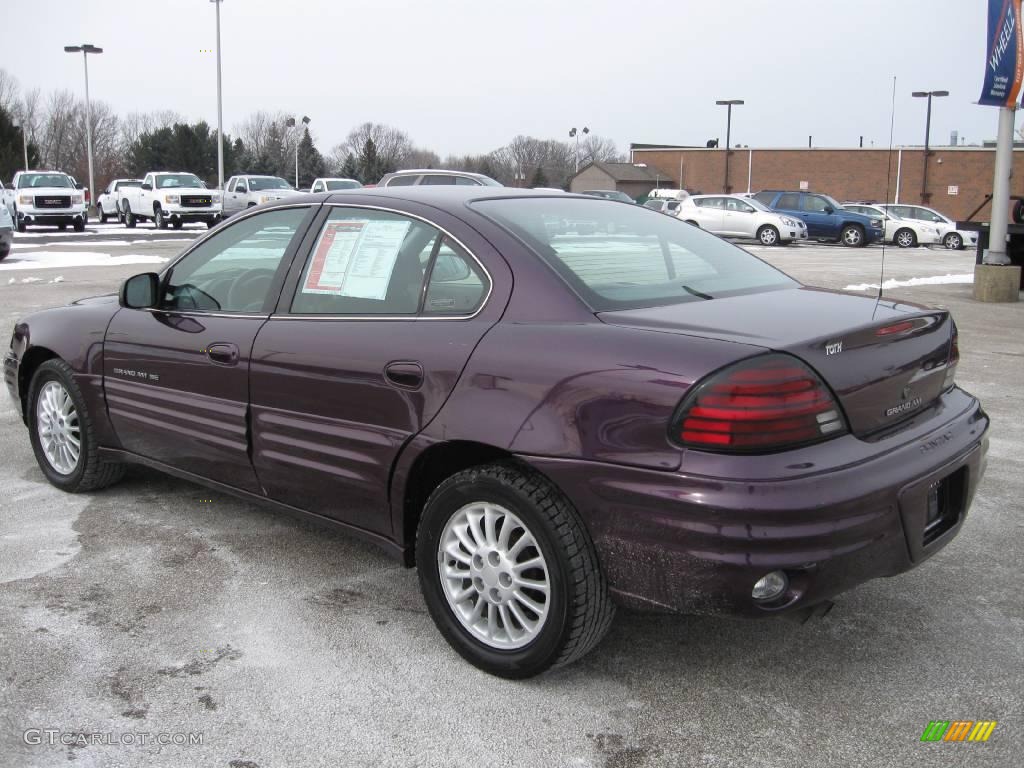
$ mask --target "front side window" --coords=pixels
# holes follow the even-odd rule
[[[728,211],[743,213],[753,213],[754,211],[753,207],[740,200],[733,198],[726,198],[726,207]]]
[[[803,209],[809,212],[824,213],[829,207],[835,209],[826,198],[815,195],[806,195],[804,199],[804,204]]]
[[[361,183],[355,180],[347,179],[343,179],[339,180],[331,180],[325,183],[328,191],[333,191],[362,188]]]
[[[270,289],[284,257],[299,227],[309,212],[307,207],[268,211],[245,218],[221,231],[196,248],[173,267],[166,281],[161,309],[172,311],[194,311],[240,313],[261,313],[267,310]]]
[[[456,177],[448,175],[430,174],[425,174],[421,182],[422,185],[441,185],[448,186],[456,184]]]
[[[639,207],[626,206],[596,198],[481,199],[471,206],[517,236],[561,277],[594,311],[648,307],[715,299],[720,297],[794,287],[798,284],[789,277],[737,247],[675,217],[655,216]],[[589,225],[585,237],[575,233],[552,236],[553,224],[566,220]]]
[[[368,315],[414,315],[419,311],[425,276],[437,251],[440,234],[436,228],[421,221],[390,212],[340,207],[333,207],[304,266],[291,306],[291,313],[298,314]]]
[[[283,179],[278,177],[255,177],[249,179],[249,191],[257,191],[279,189],[291,189],[290,185]]]
[[[455,178],[455,184],[465,186],[467,185],[472,186],[481,186],[481,183],[470,177],[464,177],[460,176]]]

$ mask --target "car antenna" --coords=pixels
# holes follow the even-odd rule
[[[895,110],[896,86],[896,76],[893,76],[890,128],[890,136],[887,166],[887,182],[885,196],[888,205],[889,193],[891,182],[892,162]],[[884,277],[884,266],[886,247],[885,229],[889,214],[888,206],[882,209],[885,213],[882,224],[882,247],[880,279],[873,318],[876,313],[883,293]]]

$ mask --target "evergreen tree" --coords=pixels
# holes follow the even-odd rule
[[[350,154],[347,155],[340,171],[341,177],[352,179],[359,179],[359,168],[354,154]]]
[[[529,185],[531,187],[545,187],[549,186],[548,179],[543,170],[539,165],[535,171]]]
[[[326,162],[313,143],[308,127],[306,127],[298,147],[299,171],[298,188],[309,188],[315,179],[326,175]]]
[[[372,138],[367,138],[364,144],[359,160],[359,180],[365,184],[375,184],[379,181],[383,174],[381,171],[380,162],[377,153],[376,146]]]
[[[24,150],[22,128],[15,128],[10,114],[0,107],[0,179],[9,181],[17,171],[24,170]],[[29,168],[36,168],[39,164],[39,154],[38,147],[30,141],[28,147]]]

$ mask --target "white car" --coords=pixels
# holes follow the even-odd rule
[[[141,187],[143,181],[139,179],[114,179],[99,196],[96,203],[96,212],[101,223],[105,223],[108,218],[120,218],[121,214],[119,203],[119,190],[130,187]]]
[[[694,195],[683,200],[675,215],[686,222],[721,236],[756,239],[764,246],[786,245],[794,241],[806,240],[808,235],[806,225],[802,220],[772,210],[755,199],[737,195]]]
[[[904,218],[891,209],[887,211],[883,205],[856,203],[843,203],[844,208],[875,218],[884,219],[884,240],[892,243],[901,248],[906,248],[938,244],[943,240],[938,226],[923,221]]]
[[[309,191],[313,193],[363,188],[363,186],[360,182],[354,179],[344,178],[316,178]]]
[[[165,229],[169,224],[178,230],[187,222],[205,222],[208,228],[215,226],[222,216],[222,200],[220,192],[210,189],[194,174],[186,172],[161,172],[147,172],[140,187],[122,187],[119,193],[121,212],[126,227],[134,228],[139,220],[152,219],[158,229]]]
[[[299,194],[289,183],[280,177],[263,175],[242,175],[231,177],[225,185],[224,206],[224,216],[228,217],[254,206]]]
[[[28,226],[47,225],[56,225],[62,230],[71,223],[76,231],[83,231],[86,223],[86,211],[85,194],[68,174],[56,171],[18,171],[12,180],[13,194],[8,190],[5,200],[19,232],[24,232]]]
[[[933,224],[939,229],[941,242],[947,248],[953,250],[959,250],[967,246],[976,248],[978,240],[978,233],[974,232],[957,230],[955,221],[933,209],[919,205],[897,204],[879,204],[880,207],[906,219],[925,222]]]
[[[13,219],[6,205],[0,205],[0,260],[3,260],[9,253],[12,247],[14,224]],[[3,186],[0,182],[0,196],[3,196]]]

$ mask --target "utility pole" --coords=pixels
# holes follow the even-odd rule
[[[931,154],[930,149],[930,128],[932,109],[932,101],[933,97],[944,97],[949,95],[949,92],[944,90],[938,90],[934,91],[916,91],[911,94],[916,98],[927,98],[926,130],[922,180],[921,203],[926,206],[930,200],[930,194],[927,187],[929,158]]]
[[[64,51],[70,53],[82,52],[83,56],[85,79],[85,94],[87,118],[86,124],[87,132],[87,153],[89,180],[89,187],[90,203],[93,208],[95,207],[96,192],[93,159],[93,151],[91,117],[91,108],[89,90],[88,63],[88,54],[103,54],[103,49],[90,44],[84,44],[77,46],[65,46]]]
[[[731,190],[731,186],[729,182],[729,169],[731,150],[731,114],[733,106],[743,105],[745,101],[737,99],[730,100],[717,100],[716,105],[727,106],[727,132],[725,162],[725,169],[724,190],[725,194],[729,194]]]
[[[216,6],[216,51],[217,73],[217,145],[218,167],[218,188],[223,191],[224,183],[223,129],[222,100],[221,40],[220,25],[220,5],[223,0],[210,0]]]

